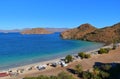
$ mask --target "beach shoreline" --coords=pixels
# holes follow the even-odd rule
[[[40,61],[40,62],[32,63],[32,64],[21,65],[23,66],[13,67],[13,68],[3,69],[3,70],[0,70],[0,72],[7,72],[7,71],[11,71],[12,70],[12,71],[16,71],[17,69],[27,69],[28,67],[33,67],[33,66],[35,67],[40,65],[44,65],[49,63],[59,62],[60,60],[65,58],[65,56],[64,57],[59,57],[60,58],[50,59],[50,60],[46,60],[46,61]],[[111,48],[112,47],[112,45],[102,46],[102,47],[93,50],[87,51],[85,53],[89,53],[89,54],[92,54],[94,52],[98,51],[100,48],[108,48],[108,47]],[[77,53],[76,54],[72,54],[72,56],[76,56],[77,55]],[[83,51],[84,52],[84,51]]]
[[[20,68],[26,68],[26,66],[29,66],[40,65],[50,62],[51,63],[52,62],[61,61],[59,60],[65,58],[66,55],[69,55],[67,54],[63,55],[59,55],[61,56],[56,55],[56,57],[54,57],[47,59],[38,61],[38,60],[34,62],[35,61],[33,61],[29,63],[25,63],[23,64],[21,63],[17,66],[12,65],[14,66],[13,67],[3,68],[5,69],[0,69],[0,72],[9,71],[10,70],[14,70]],[[81,48],[79,51],[79,48],[72,50],[72,53],[71,51],[67,51],[65,52],[70,52],[70,55],[75,56],[80,52],[85,52],[88,53],[90,52],[99,50],[101,47],[105,47],[102,45],[100,45],[96,48],[94,48],[90,50],[91,49],[87,50],[86,49],[83,51],[81,51]]]
[[[119,50],[119,46],[117,49],[113,50],[111,50],[109,54],[102,54],[104,55],[100,54],[91,54],[91,58],[87,59],[79,59],[72,62],[67,65],[69,66],[63,67],[60,66],[56,67],[52,67],[50,66],[43,70],[38,70],[37,68],[23,73],[21,73],[17,76],[14,76],[10,77],[12,76],[2,77],[0,79],[14,79],[12,78],[17,79],[21,79],[25,77],[35,76],[42,75],[56,75],[61,72],[64,71],[66,71],[67,68],[73,68],[76,64],[81,63],[79,64],[83,65],[83,67],[85,70],[88,69],[92,68],[94,63],[97,62],[101,62],[99,61],[106,63],[104,62],[108,63],[117,62],[119,61],[120,63],[120,58],[118,57],[120,49]],[[19,67],[13,68],[10,70],[15,71],[18,69],[23,69],[23,68],[27,69],[29,67],[35,66],[34,67],[41,65],[46,65],[44,64],[55,62],[60,61],[61,58],[56,59],[43,62],[36,63],[32,64]],[[111,48],[114,46],[110,45],[108,46],[104,46],[100,48],[109,48],[107,47]],[[94,50],[86,52],[87,53],[99,51],[98,50],[97,48],[96,50]]]

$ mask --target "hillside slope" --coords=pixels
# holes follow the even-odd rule
[[[118,42],[120,39],[120,23],[116,24],[112,26],[107,27],[100,29],[99,29],[95,31],[85,35],[82,39],[84,40],[93,41],[100,42],[109,43]]]
[[[80,26],[77,28],[76,28],[69,30],[66,31],[61,33],[62,38],[65,39],[77,39],[91,41],[98,42],[111,43],[120,41],[120,23],[116,23],[118,24],[115,24],[112,26],[107,27],[99,29],[95,29],[95,27],[94,27],[89,24],[84,24]]]
[[[80,39],[85,35],[96,30],[96,28],[89,24],[83,24],[78,27],[73,29],[70,29],[61,33],[61,37],[64,39]]]

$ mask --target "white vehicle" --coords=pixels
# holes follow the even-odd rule
[[[65,67],[69,64],[67,64],[63,61],[61,61],[61,65],[64,67]]]

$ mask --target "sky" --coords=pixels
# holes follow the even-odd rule
[[[53,27],[54,28],[74,28],[80,25],[85,23],[89,23],[94,26],[98,28],[101,28],[106,26],[110,26],[119,22],[120,22],[120,0],[0,0],[0,29],[6,29],[6,30],[10,29],[14,29],[33,28],[40,27],[47,28],[45,27],[49,28]]]

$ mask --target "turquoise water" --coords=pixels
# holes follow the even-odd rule
[[[33,63],[37,62],[44,61],[57,58],[60,57],[64,57],[66,55],[71,54],[75,54],[79,52],[91,50],[101,47],[103,44],[92,42],[83,41],[77,40],[64,40],[60,38],[60,33],[49,34],[37,35],[24,35],[17,33],[11,33],[3,34],[5,33],[0,33],[0,70],[5,69],[6,69],[19,66]]]

